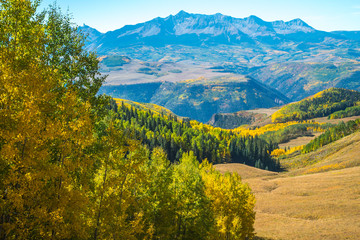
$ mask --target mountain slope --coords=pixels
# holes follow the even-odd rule
[[[275,63],[265,66],[257,68],[249,72],[249,75],[275,88],[281,92],[286,93],[286,96],[296,101],[312,95],[327,88],[332,87],[347,88],[349,89],[360,90],[360,65],[356,63],[349,63],[351,62],[333,64],[333,62],[326,63],[308,62],[285,62],[281,63]],[[329,53],[328,57],[330,61],[337,54],[333,53]]]
[[[207,122],[213,114],[221,112],[232,112],[257,108],[267,108],[281,105],[289,102],[289,99],[277,91],[260,83],[252,78],[241,76],[235,77],[223,77],[211,79],[206,79],[202,78],[174,83],[167,82],[130,85],[108,86],[101,87],[101,93],[105,93],[114,97],[127,99],[132,101],[153,103],[169,109],[176,114],[180,116],[187,117],[203,122]]]
[[[95,29],[90,27],[90,26],[84,24],[84,25],[79,27],[79,29],[86,37],[88,45],[94,42],[99,38],[104,35],[104,34]]]
[[[286,122],[295,120],[300,121],[317,117],[322,117],[327,116],[337,111],[343,110],[349,107],[354,106],[359,104],[360,100],[360,92],[357,91],[339,88],[332,88],[325,90],[318,93],[313,96],[298,102],[292,103],[283,107],[272,115],[272,122]]]
[[[232,113],[217,113],[212,116],[208,123],[209,125],[226,129],[233,129],[238,127],[242,125],[248,125],[261,120],[265,120],[267,116],[267,114],[261,113],[255,113],[248,111],[238,111],[240,112]]]
[[[331,33],[342,36],[345,38],[359,41],[360,41],[360,31],[334,31]]]

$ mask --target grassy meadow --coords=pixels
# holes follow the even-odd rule
[[[359,152],[360,146],[360,133],[355,133],[340,140],[326,146],[314,152],[283,160],[282,165],[288,169],[278,174],[254,168],[240,164],[220,164],[215,166],[220,172],[236,172],[241,175],[244,182],[248,183],[256,197],[256,210],[255,231],[258,239],[357,239],[360,235],[360,156]]]

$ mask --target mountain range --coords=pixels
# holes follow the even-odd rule
[[[181,10],[178,14],[169,16],[165,18],[156,18],[147,22],[134,25],[128,25],[114,31],[110,31],[103,34],[85,25],[81,28],[84,32],[89,33],[89,46],[101,53],[119,50],[126,47],[141,46],[163,47],[167,45],[178,44],[190,46],[212,46],[221,44],[232,45],[256,46],[261,49],[261,45],[276,46],[282,48],[286,45],[291,43],[294,45],[288,48],[301,49],[307,48],[321,44],[328,46],[334,46],[338,45],[349,46],[355,44],[358,46],[360,37],[359,32],[348,32],[344,31],[334,32],[327,32],[316,30],[300,19],[296,19],[286,22],[281,20],[270,22],[265,21],[256,16],[251,16],[244,18],[236,18],[218,13],[213,15],[191,14]]]
[[[101,91],[115,97],[159,104],[184,117],[191,117],[204,122],[208,121],[213,114],[239,111],[257,108],[279,106],[278,98],[284,103],[300,100],[330,87],[337,87],[360,90],[360,31],[339,31],[331,32],[319,31],[300,19],[267,22],[254,15],[244,18],[236,18],[218,13],[213,15],[195,14],[180,11],[178,14],[152,20],[134,25],[128,25],[116,30],[102,33],[86,25],[79,28],[88,36],[86,45],[91,50],[95,50],[100,56],[103,72],[109,75],[107,82]],[[245,85],[234,80],[235,84],[241,86],[241,97],[228,97],[233,94],[231,79],[253,79],[249,82],[257,84]],[[186,80],[199,78],[207,79],[187,84]],[[166,86],[166,91],[163,91],[161,86]]]

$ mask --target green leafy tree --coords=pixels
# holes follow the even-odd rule
[[[43,25],[45,29],[45,34],[48,39],[43,56],[48,65],[55,69],[61,74],[62,78],[65,82],[67,88],[75,88],[82,100],[87,100],[92,104],[98,103],[100,98],[95,96],[105,79],[105,76],[102,76],[99,71],[99,62],[95,53],[86,51],[85,46],[85,39],[82,33],[71,22],[71,16],[62,14],[56,4],[48,6],[50,7],[41,14],[47,18],[47,20]]]
[[[122,238],[129,239],[138,239],[137,236],[142,234],[144,230],[144,213],[141,206],[147,202],[140,204],[141,186],[145,181],[145,174],[143,168],[148,159],[148,153],[146,149],[136,141],[127,139],[116,125],[116,121],[110,121],[108,125],[99,138],[96,154],[98,167],[96,171],[94,182],[95,186],[93,197],[94,206],[92,222],[93,228],[93,239],[118,239]]]
[[[145,217],[147,221],[147,226],[150,231],[147,233],[152,235],[154,239],[169,239],[169,238],[176,228],[171,224],[175,216],[175,207],[172,203],[173,193],[171,187],[173,176],[173,169],[170,164],[170,162],[167,158],[166,153],[160,148],[156,148],[152,151],[151,158],[144,166],[146,174],[146,180],[141,188],[142,190],[143,198],[147,199],[143,208],[145,213]]]
[[[171,239],[206,239],[210,231],[213,221],[212,213],[210,210],[210,201],[205,192],[205,185],[201,175],[198,162],[192,152],[188,154],[183,154],[179,164],[174,167],[174,175],[171,187],[173,192],[173,198],[172,200],[175,207],[175,216],[173,224],[175,228],[175,232]]]

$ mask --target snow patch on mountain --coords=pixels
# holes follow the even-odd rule
[[[130,35],[137,34],[141,32],[143,30],[144,26],[141,26],[141,27],[131,30],[127,31],[122,34],[118,35],[117,39],[118,38],[119,38]]]
[[[149,37],[151,36],[158,35],[161,31],[160,27],[156,25],[149,25],[151,26],[146,26],[141,33],[141,36],[144,37]]]

